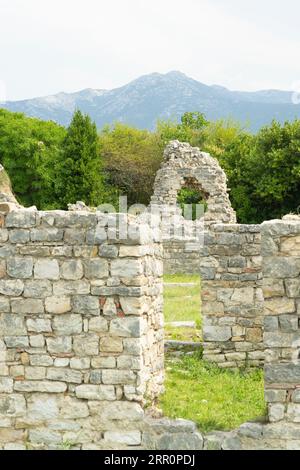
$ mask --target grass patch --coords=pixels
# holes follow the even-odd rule
[[[200,280],[199,276],[190,276],[176,275],[174,276],[165,276],[164,281],[169,282],[178,283],[176,282],[185,283],[193,282],[198,283],[194,286],[172,286],[164,285],[164,314],[166,322],[187,321],[196,321],[198,327],[201,328],[200,304],[201,306],[200,297]]]
[[[181,328],[174,328],[167,325],[165,329],[166,339],[170,339],[180,341],[201,341],[201,331],[202,321],[200,311],[201,304],[200,293],[200,276],[196,275],[185,275],[180,274],[176,275],[164,275],[164,283],[186,283],[186,286],[172,286],[164,285],[164,312],[165,322],[195,321],[196,323],[197,329]],[[187,285],[194,282],[195,286]]]
[[[201,342],[201,331],[198,329],[179,327],[181,328],[175,328],[169,325],[165,325],[165,335],[166,339],[177,341]]]
[[[264,400],[263,370],[239,371],[223,370],[200,359],[198,355],[184,357],[175,361],[166,361],[166,392],[160,397],[160,405],[165,415],[171,418],[182,418],[194,421],[202,432],[208,432],[214,430],[232,430],[247,421],[266,416],[266,406]]]
[[[177,274],[167,275],[165,273],[164,278],[164,282],[167,283],[196,283],[200,285],[200,276],[198,275],[181,274]]]

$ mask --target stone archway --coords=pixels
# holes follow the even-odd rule
[[[205,224],[216,223],[236,223],[236,216],[229,200],[226,175],[215,158],[211,157],[208,153],[202,152],[197,148],[194,148],[188,144],[177,141],[171,141],[165,150],[163,163],[156,176],[154,187],[154,192],[151,201],[151,205],[162,205],[177,206],[177,194],[186,184],[190,184],[197,186],[204,195],[207,203],[207,210],[204,217]]]
[[[202,232],[209,230],[210,226],[217,223],[230,224],[236,224],[236,215],[231,205],[228,192],[226,175],[215,158],[186,143],[182,143],[178,141],[171,141],[165,150],[163,162],[156,176],[153,195],[151,201],[151,206],[167,206],[171,212],[182,214],[178,207],[177,198],[181,189],[187,186],[196,188],[203,196],[207,207],[204,216],[200,221]],[[202,243],[198,239],[194,240],[173,236],[163,241],[164,249],[164,273],[169,274],[185,273],[190,274],[200,274],[200,260],[203,256],[207,256]],[[199,226],[191,227],[191,221],[186,221],[182,218],[178,223],[189,225],[189,230],[192,229],[193,233],[199,233]],[[197,224],[199,220],[192,223]]]

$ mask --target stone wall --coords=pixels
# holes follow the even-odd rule
[[[163,163],[156,176],[151,204],[156,205],[166,205],[170,207],[177,205],[177,196],[182,187],[193,187],[201,192],[207,204],[207,210],[205,214],[205,219],[206,223],[216,222],[231,223],[236,222],[236,216],[229,199],[227,187],[227,179],[217,160],[210,156],[208,153],[202,152],[197,148],[192,147],[188,144],[177,141],[171,141],[165,150]]]
[[[202,194],[207,209],[202,218],[202,223],[206,228],[215,223],[236,223],[236,216],[229,199],[227,184],[227,177],[217,161],[207,153],[201,151],[197,148],[192,147],[188,144],[177,141],[173,141],[165,148],[163,163],[156,176],[151,204],[153,206],[161,207],[163,212],[167,208],[171,212],[182,214],[177,204],[177,197],[180,190],[185,187],[196,189]],[[199,243],[197,221],[192,227],[195,236],[176,236],[172,234],[163,240],[164,250],[164,273],[169,274],[183,273],[192,274],[199,274],[199,265],[202,254],[203,245]],[[175,226],[185,227],[189,223],[181,216],[182,221],[178,220]]]
[[[300,334],[299,326],[300,312],[300,218],[291,217],[281,221],[266,222],[262,225],[264,261],[263,266],[263,287],[265,299],[265,307],[264,342],[266,347],[265,384],[270,422],[274,423],[271,429],[274,438],[292,441],[286,444],[291,448],[295,447],[300,449]]]
[[[261,254],[261,241],[260,226],[253,225],[223,224],[215,224],[205,233],[204,244],[205,254],[200,261],[200,269],[202,281],[202,304],[204,355],[206,360],[218,363],[222,367],[232,367],[248,365],[258,366],[264,363],[263,325],[262,261]]]
[[[162,261],[161,246],[153,242],[149,226],[136,224],[134,219],[123,216],[84,212],[41,212],[21,209],[0,216],[0,448],[10,449],[41,448],[118,448],[141,445],[144,414],[143,406],[148,398],[153,399],[162,391],[163,374]],[[128,236],[123,232],[128,220]]]
[[[203,248],[198,243],[188,242],[181,240],[172,240],[168,241],[165,241],[163,245],[164,251],[164,274],[195,274],[200,275],[200,260],[203,255]]]

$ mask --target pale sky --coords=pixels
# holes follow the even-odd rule
[[[86,88],[108,89],[120,86],[144,74],[155,72],[165,73],[172,70],[178,70],[203,83],[223,85],[231,89],[254,90],[269,88],[292,89],[300,87],[300,0],[88,0],[0,0],[0,101],[4,94],[8,100],[22,99],[51,94],[62,91],[71,92]]]

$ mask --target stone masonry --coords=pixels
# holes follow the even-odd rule
[[[261,240],[260,225],[218,224],[210,227],[209,231],[205,233],[204,243],[206,252],[200,261],[200,270],[202,282],[202,302],[204,359],[217,363],[222,367],[258,366],[264,364],[263,319],[263,306]]]
[[[149,227],[137,224],[125,215],[110,215],[87,212],[43,212],[21,209],[1,215],[0,244],[0,448],[63,448],[68,445],[77,448],[121,448],[141,445],[145,402],[158,396],[163,386],[163,370],[162,265],[161,247],[152,240]],[[129,238],[122,238],[118,225],[128,221]]]
[[[11,450],[40,449],[150,449],[162,450],[300,449],[300,334],[300,217],[288,216],[281,220],[266,222],[260,226],[225,223],[211,223],[204,233],[204,243],[201,255],[201,273],[203,281],[204,357],[225,367],[265,364],[265,393],[268,410],[267,419],[243,424],[239,429],[226,433],[215,432],[204,436],[198,432],[194,423],[183,420],[155,419],[155,402],[163,388],[164,378],[162,292],[163,256],[162,245],[147,220],[121,214],[105,214],[83,210],[39,212],[33,208],[28,210],[9,202],[0,209],[0,449]]]
[[[269,420],[272,424],[270,431],[273,438],[285,440],[287,448],[300,450],[300,322],[300,217],[287,217],[280,221],[265,222],[262,226],[263,243],[262,248],[264,257],[263,270],[263,287],[265,300],[264,341],[266,348],[265,379],[266,399],[268,404]]]
[[[190,146],[189,144],[173,141],[166,148],[162,165],[157,174],[154,186],[154,191],[151,201],[151,206],[167,206],[171,212],[182,214],[177,205],[178,192],[185,187],[194,188],[200,192],[207,205],[207,209],[200,224],[205,225],[206,229],[212,224],[219,223],[236,223],[236,216],[229,199],[227,184],[227,178],[218,161],[208,154]],[[200,258],[203,254],[203,244],[196,238],[178,235],[175,234],[163,240],[164,250],[164,272],[171,274],[181,273],[198,274]],[[186,226],[193,226],[189,221],[185,221]],[[194,230],[196,232],[198,222],[194,223]],[[183,225],[182,219],[179,225]]]

